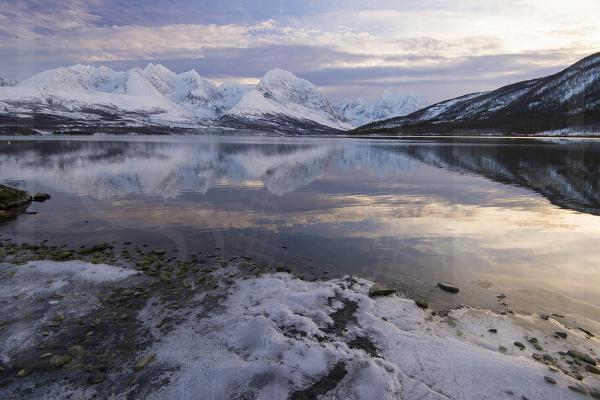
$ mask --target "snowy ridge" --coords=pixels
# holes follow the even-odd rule
[[[231,116],[252,120],[261,120],[282,115],[304,121],[312,121],[331,128],[345,130],[351,128],[350,124],[339,114],[331,104],[318,90],[313,84],[306,80],[297,77],[290,72],[279,69],[275,69],[266,73],[256,88],[245,94],[241,99],[227,114]]]
[[[385,92],[382,96],[372,101],[366,101],[361,99],[353,100],[345,100],[335,105],[338,112],[355,126],[360,126],[368,123],[406,115],[418,110],[428,105],[427,101],[423,98],[412,93],[404,95]]]
[[[313,84],[286,71],[278,69],[267,72],[256,88],[234,82],[225,82],[217,87],[213,82],[200,76],[197,71],[192,70],[178,74],[161,65],[149,63],[144,69],[138,67],[125,71],[116,71],[104,66],[77,65],[48,70],[37,74],[13,86],[3,83],[0,88],[0,116],[9,120],[34,115],[50,116],[50,128],[58,124],[52,120],[57,119],[61,125],[69,125],[74,121],[86,125],[118,124],[128,126],[211,127],[231,127],[225,123],[232,117],[246,127],[275,128],[282,126],[291,131],[302,124],[307,131],[319,127],[338,130],[350,129],[351,125],[343,118]]]

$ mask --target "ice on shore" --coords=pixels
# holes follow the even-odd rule
[[[49,323],[60,313],[67,317],[72,318],[83,316],[99,306],[97,295],[98,284],[113,282],[124,279],[137,273],[137,271],[120,268],[115,266],[77,261],[54,262],[55,261],[33,261],[21,266],[0,263],[0,321],[3,327],[0,331],[0,362],[7,364],[13,355],[37,343],[45,325]]]
[[[568,350],[566,340],[552,337],[552,326],[542,329],[536,316],[499,316],[491,311],[466,308],[453,311],[446,316],[436,316],[417,307],[412,300],[395,296],[373,299],[367,295],[371,282],[354,279],[333,280],[325,282],[306,282],[287,274],[274,274],[238,280],[220,302],[213,303],[205,298],[198,298],[198,308],[180,312],[185,321],[165,335],[157,335],[152,351],[157,353],[156,364],[161,366],[169,383],[153,394],[154,399],[241,398],[266,399],[302,398],[339,399],[540,399],[578,399],[582,396],[567,387],[583,384],[588,389],[600,387],[600,380],[591,374],[581,383],[563,373],[550,371],[548,366],[532,358],[533,349],[527,339],[535,336],[548,353],[557,358],[560,350]],[[600,350],[597,342],[570,330],[568,344],[595,354]],[[156,301],[139,315],[149,327],[154,326],[162,312],[172,316],[170,309],[158,310]],[[526,350],[520,350],[512,344],[516,341],[526,342]],[[544,381],[546,375],[556,379],[557,385]],[[496,327],[498,334],[487,332]],[[507,347],[505,352],[499,351],[499,346]],[[552,325],[557,321],[541,321]]]

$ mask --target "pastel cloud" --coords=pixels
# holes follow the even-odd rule
[[[0,57],[7,62],[0,66],[0,76],[23,77],[23,65],[28,72],[76,62],[134,66],[150,61],[163,61],[172,68],[196,66],[202,74],[218,79],[235,78],[254,81],[267,70],[276,67],[288,68],[300,75],[313,78],[335,96],[354,93],[360,88],[368,97],[387,85],[398,90],[424,91],[434,100],[475,89],[484,90],[517,78],[530,78],[539,73],[558,70],[581,57],[597,51],[600,31],[594,17],[600,14],[600,3],[589,0],[539,2],[532,0],[481,2],[472,0],[460,1],[427,0],[419,1],[360,1],[229,0],[220,2],[177,0],[168,1],[76,0],[57,1],[25,0],[12,4],[0,3]],[[487,64],[489,68],[478,72],[481,86],[460,84],[472,80],[475,67]],[[434,91],[433,82],[446,86]]]

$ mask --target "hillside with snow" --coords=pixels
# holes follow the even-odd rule
[[[397,94],[386,91],[383,95],[371,101],[367,101],[360,99],[342,101],[336,105],[336,109],[341,115],[355,126],[359,126],[376,121],[384,120],[395,117],[404,116],[427,106],[428,104],[424,98],[414,94]]]
[[[480,134],[543,134],[547,132],[566,133],[577,131],[582,133],[591,132],[600,132],[600,53],[596,53],[553,75],[516,83],[488,92],[475,93],[441,102],[407,115],[365,125],[356,130],[362,134],[376,133],[391,134],[429,134],[442,133],[459,134],[463,133]]]

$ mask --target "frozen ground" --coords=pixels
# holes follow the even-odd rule
[[[487,310],[464,308],[442,313],[418,307],[413,300],[395,296],[370,298],[371,282],[350,277],[326,281],[307,282],[286,273],[260,273],[250,262],[220,262],[190,283],[184,283],[189,296],[170,298],[167,294],[181,289],[156,283],[142,289],[143,280],[129,277],[135,272],[103,264],[90,264],[77,261],[62,262],[36,261],[20,266],[0,263],[0,301],[4,330],[0,330],[0,350],[5,371],[0,373],[0,397],[60,399],[75,398],[224,399],[523,399],[579,399],[598,395],[600,371],[592,367],[600,350],[597,339],[583,332],[567,329],[556,320],[535,315],[496,314]],[[107,286],[121,285],[119,297],[132,278],[137,283],[142,305],[133,311],[135,323],[121,322],[121,317],[111,320],[103,334],[104,338],[117,331],[132,338],[128,357],[102,368],[102,379],[77,380],[78,373],[89,370],[90,358],[78,365],[75,356],[57,369],[37,369],[24,379],[1,376],[18,371],[13,365],[22,353],[46,340],[40,333],[46,323],[55,323],[59,314],[66,322],[89,314],[98,319],[102,308],[109,308],[100,316],[106,320],[115,310],[99,300]],[[111,352],[124,341],[80,342],[87,353]],[[565,354],[573,348],[589,356],[588,361]],[[63,329],[63,340],[71,340]],[[566,339],[553,333],[566,333]],[[513,342],[522,342],[522,350]]]
[[[265,399],[288,398],[306,398],[383,399],[576,399],[583,396],[567,387],[582,384],[564,373],[551,371],[546,363],[533,360],[532,353],[549,354],[556,362],[556,369],[570,367],[558,353],[572,345],[594,354],[600,350],[596,341],[587,339],[583,333],[568,331],[568,341],[548,333],[565,329],[553,320],[544,321],[538,316],[500,316],[489,311],[464,308],[442,317],[421,309],[411,300],[395,296],[373,299],[368,296],[369,281],[350,279],[307,283],[284,273],[237,281],[219,310],[208,314],[194,313],[169,334],[158,338],[153,350],[157,355],[157,363],[169,366],[174,371],[164,373],[170,383],[154,394],[154,399],[196,399],[199,393],[211,399],[247,398]],[[584,378],[583,385],[589,388],[600,386],[600,381],[593,375]],[[161,317],[160,309],[142,313],[147,323]],[[535,337],[544,351],[536,351],[527,339]],[[512,344],[515,340],[526,343],[524,351]],[[546,382],[544,376],[555,378],[557,385]],[[494,327],[498,333],[488,332]]]

